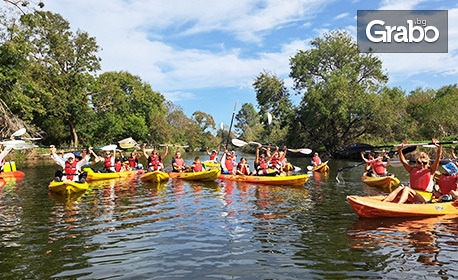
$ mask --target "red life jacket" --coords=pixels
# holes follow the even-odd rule
[[[76,161],[72,161],[74,162],[71,164],[67,161],[65,162],[64,175],[68,175],[66,177],[67,180],[69,180],[73,181],[74,176],[72,175],[78,175],[78,171],[76,167],[77,163]]]
[[[257,169],[258,171],[262,171],[263,174],[267,174],[269,171],[267,161],[266,163],[265,159],[259,159],[258,162]]]
[[[106,170],[110,170],[111,167],[114,167],[112,166],[111,157],[105,157],[104,160],[104,167]]]
[[[382,175],[386,174],[386,168],[383,162],[382,162],[377,161],[372,164],[373,171],[378,175]]]
[[[274,166],[275,166],[279,163],[280,159],[280,157],[272,157],[271,161],[269,162]]]
[[[417,190],[426,191],[431,181],[431,169],[419,169],[415,167],[411,171],[409,180],[410,184],[410,187],[415,190]]]
[[[233,170],[234,166],[233,164],[233,160],[229,158],[229,160],[227,157],[224,163],[226,168],[226,170],[231,171]]]
[[[175,158],[175,163],[179,166],[184,166],[184,162],[183,158]]]
[[[199,172],[203,171],[203,168],[202,163],[194,163],[193,173],[194,172]]]
[[[320,158],[318,157],[313,157],[312,159],[314,164],[316,165],[320,165],[322,163]]]
[[[130,167],[136,167],[137,161],[137,159],[135,158],[131,158],[133,157],[129,158],[128,159]]]
[[[217,155],[218,154],[214,153],[210,155],[210,160],[214,161],[216,159]]]
[[[241,167],[239,170],[243,173],[242,174],[246,175],[250,175],[248,173],[247,165],[246,164],[242,165],[241,165],[239,162],[238,167],[242,166]]]
[[[444,194],[449,194],[451,190],[457,191],[457,175],[449,176],[442,174],[439,178],[438,183],[440,190],[441,193]]]
[[[122,164],[120,161],[115,163],[115,168],[116,172],[120,172],[122,165]]]
[[[158,156],[152,157],[154,156],[149,156],[147,162],[148,160],[148,166],[153,170],[160,170],[161,168],[161,158]]]

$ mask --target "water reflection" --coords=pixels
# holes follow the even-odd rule
[[[345,200],[345,196],[351,194],[359,195],[376,194],[384,191],[362,184],[360,171],[344,174],[345,183],[340,185],[334,181],[338,167],[349,163],[335,161],[328,176],[318,173],[302,187],[272,186],[229,181],[222,181],[203,183],[174,180],[159,184],[143,182],[136,177],[91,183],[87,192],[69,196],[48,194],[47,186],[55,168],[34,167],[27,171],[24,180],[5,184],[0,190],[1,223],[0,228],[0,268],[3,278],[25,279],[76,278],[80,279],[117,278],[166,278],[219,279],[234,278],[247,279],[276,278],[280,279],[327,278],[351,279],[399,278],[428,276],[437,277],[440,270],[444,278],[458,275],[454,265],[457,261],[457,218],[443,218],[429,222],[418,220],[359,220]],[[297,159],[293,164],[306,168],[308,161]]]
[[[397,254],[399,258],[403,259],[404,265],[410,268],[417,267],[410,262],[417,262],[427,266],[435,266],[439,267],[458,261],[458,256],[455,254],[450,255],[449,249],[443,249],[458,245],[456,238],[458,231],[458,217],[454,216],[443,216],[441,217],[435,217],[419,219],[412,218],[408,219],[360,219],[348,230],[348,236],[351,241],[349,245],[353,249],[376,250],[380,250],[384,252],[393,252],[402,250],[402,254]],[[447,273],[442,270],[436,272],[446,278]],[[388,263],[395,262],[391,258]],[[396,264],[400,261],[396,259]]]

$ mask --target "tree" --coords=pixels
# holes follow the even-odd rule
[[[373,115],[373,105],[376,100],[377,89],[387,81],[387,77],[382,70],[382,61],[370,54],[360,54],[355,43],[347,32],[340,30],[336,30],[325,34],[311,42],[312,49],[305,51],[300,51],[290,59],[291,70],[290,75],[294,81],[295,88],[298,92],[303,94],[302,100],[295,117],[298,124],[294,126],[290,133],[300,134],[304,139],[301,144],[308,144],[314,148],[324,147],[329,153],[341,148],[367,132],[366,124]]]
[[[260,134],[263,129],[262,125],[260,123],[260,118],[254,107],[252,103],[244,103],[241,108],[236,115],[235,118],[237,122],[234,127],[241,136],[238,137],[246,141],[257,141]]]
[[[294,112],[294,107],[291,102],[289,93],[282,79],[271,73],[264,71],[254,79],[253,86],[256,93],[256,98],[258,103],[260,120],[264,124],[264,128],[261,139],[266,140],[271,133],[273,139],[279,142],[284,142],[285,140],[288,127]],[[273,121],[269,128],[267,117],[267,112],[271,113]]]
[[[27,58],[30,64],[27,75],[35,83],[28,83],[29,87],[23,87],[23,93],[30,98],[40,96],[40,102],[46,111],[45,116],[39,115],[34,117],[35,121],[46,130],[52,130],[53,122],[49,122],[50,117],[61,121],[65,130],[70,132],[71,143],[78,146],[78,131],[80,126],[85,124],[85,117],[89,109],[89,95],[88,88],[93,79],[92,73],[100,69],[99,59],[96,54],[99,48],[94,38],[89,36],[86,32],[80,31],[73,33],[70,29],[69,23],[58,14],[37,11],[32,14],[26,14],[21,17],[22,33],[22,39],[26,41],[30,49]],[[48,134],[49,138],[57,134]],[[50,124],[52,127],[43,127]]]
[[[164,141],[166,137],[161,137],[162,129],[156,127],[165,125],[160,120],[160,116],[165,116],[166,111],[163,104],[166,100],[160,93],[154,92],[149,84],[143,82],[140,77],[136,76],[124,71],[119,72],[106,72],[99,76],[91,89],[92,95],[92,106],[97,117],[96,117],[94,126],[98,127],[98,131],[104,131],[105,135],[105,140],[115,141],[123,138],[132,137],[138,141],[158,143]]]

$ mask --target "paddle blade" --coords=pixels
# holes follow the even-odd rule
[[[403,154],[411,153],[412,152],[416,150],[417,148],[417,146],[411,146],[406,148],[405,148],[402,150]]]
[[[115,144],[110,144],[112,145],[108,145],[96,148],[94,149],[106,151],[111,151],[116,149],[117,147],[117,145]]]
[[[272,115],[268,112],[267,111],[268,124],[270,125],[272,122]]]
[[[21,128],[23,129],[20,129],[12,134],[11,136],[14,137],[20,136],[26,133],[26,129],[25,128]]]
[[[375,147],[371,145],[363,143],[358,143],[350,145],[344,149],[340,150],[339,153],[355,153],[369,151],[373,150]]]
[[[300,153],[307,154],[311,154],[312,152],[312,150],[307,148],[302,148],[304,149],[300,149]]]
[[[15,145],[14,144],[13,149],[17,150],[30,149],[38,147],[38,146],[31,143],[19,143]]]
[[[238,147],[242,147],[246,145],[248,145],[248,143],[242,140],[238,139],[232,139],[231,141],[233,145]]]
[[[136,146],[136,144],[130,143],[119,143],[119,146],[123,149],[127,149],[132,148]]]

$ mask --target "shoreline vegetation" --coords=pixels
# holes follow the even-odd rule
[[[236,114],[232,131],[226,126],[217,127],[211,114],[197,110],[190,116],[186,116],[183,109],[168,100],[140,77],[125,71],[99,73],[101,67],[100,48],[95,37],[82,30],[74,32],[66,19],[57,13],[41,11],[39,7],[0,15],[0,61],[0,108],[4,113],[0,118],[0,135],[6,137],[23,124],[32,137],[40,136],[42,145],[70,143],[70,146],[99,146],[129,137],[143,144],[171,143],[188,146],[191,151],[197,148],[215,149],[229,138],[238,138],[248,142],[273,143],[280,146],[309,148],[327,157],[338,157],[337,151],[355,143],[367,143],[376,144],[409,142],[435,138],[443,140],[454,139],[458,134],[458,85],[445,85],[438,89],[419,88],[407,93],[399,87],[387,87],[388,76],[380,59],[372,53],[359,53],[355,39],[344,29],[330,31],[311,41],[310,50],[299,50],[294,56],[283,58],[291,63],[289,76],[293,81],[293,94],[286,86],[286,81],[274,74],[275,69],[265,70],[255,77],[252,84],[257,104],[243,103]],[[293,104],[291,94],[302,96],[299,104]]]

